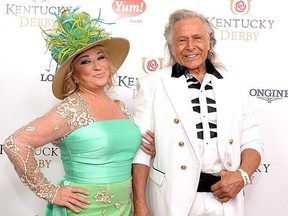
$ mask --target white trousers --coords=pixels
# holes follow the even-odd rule
[[[188,216],[224,216],[224,213],[223,204],[217,200],[213,194],[214,193],[208,192],[197,192],[196,197],[193,203],[192,207]]]

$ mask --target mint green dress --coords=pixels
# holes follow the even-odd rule
[[[100,216],[104,215],[109,216],[127,216],[132,215],[131,188],[131,173],[132,161],[141,143],[141,134],[139,130],[130,119],[118,119],[116,120],[109,120],[94,122],[84,127],[77,129],[67,136],[59,145],[60,151],[65,173],[65,177],[61,180],[61,184],[80,187],[89,191],[90,193],[87,197],[91,202],[86,210],[80,209],[80,215],[87,216]],[[60,206],[48,204],[45,215],[62,216],[76,215],[70,210]]]

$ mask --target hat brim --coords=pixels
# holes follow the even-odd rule
[[[107,51],[108,56],[111,58],[111,62],[116,71],[119,69],[125,60],[128,54],[130,48],[130,44],[128,40],[124,38],[109,38],[111,39],[106,39],[92,43],[79,50],[72,55],[58,68],[56,74],[55,72],[54,78],[52,84],[52,91],[55,97],[62,100],[63,99],[64,87],[64,80],[65,76],[69,69],[72,62],[77,55],[97,45],[105,47]]]

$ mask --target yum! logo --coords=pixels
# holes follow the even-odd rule
[[[140,0],[125,0],[119,1],[121,0],[115,0],[112,5],[112,7],[115,13],[116,13],[119,15],[118,20],[119,20],[126,17],[134,17],[139,15],[143,13],[146,9],[146,5],[144,1]]]

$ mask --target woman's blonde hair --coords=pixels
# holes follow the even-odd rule
[[[68,71],[65,76],[64,81],[63,99],[68,96],[69,96],[78,91],[79,87],[78,84],[75,79],[74,74],[74,69],[71,63]],[[109,68],[108,66],[109,72],[109,78],[108,82],[106,86],[106,90],[110,89],[114,84],[114,82],[113,78],[116,73],[117,70],[115,69],[111,63],[111,60],[109,55],[108,55],[106,50],[105,47],[103,47],[99,46],[99,48],[103,53],[105,57],[109,63]],[[77,56],[74,58],[75,59]]]

